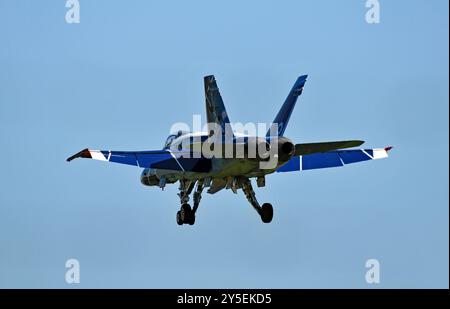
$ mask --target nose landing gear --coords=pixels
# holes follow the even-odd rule
[[[177,212],[176,219],[178,225],[186,224],[193,225],[195,222],[195,212],[191,209],[190,205],[186,203],[182,205],[180,211]]]
[[[189,196],[193,189],[195,185],[195,181],[180,181],[180,193],[178,194],[180,198],[181,206],[180,210],[177,212],[176,217],[177,224],[180,225],[186,224],[193,225],[195,222],[195,215],[199,205],[201,199],[201,195],[203,188],[203,181],[199,180],[197,183],[196,189],[193,196],[194,204],[193,208],[188,204]]]

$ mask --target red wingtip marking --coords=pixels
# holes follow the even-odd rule
[[[91,155],[88,148],[82,150],[76,154],[66,159],[67,162],[73,161],[72,160],[80,157],[85,158],[91,158]]]
[[[390,146],[388,147],[387,148],[386,146],[385,151],[389,151],[394,147]]]

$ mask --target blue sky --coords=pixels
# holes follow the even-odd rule
[[[448,125],[449,99],[448,0],[381,1],[381,24],[365,23],[365,1],[221,1],[81,1],[81,24],[65,24],[65,0],[29,1],[0,0],[0,189],[0,287],[49,288],[105,287],[146,288],[449,288],[449,256]],[[176,225],[175,214],[178,209],[177,185],[162,190],[141,186],[137,168],[84,160],[65,163],[66,157],[83,148],[123,150],[160,149],[174,121],[192,122],[192,114],[204,114],[203,75],[215,74],[232,122],[271,122],[296,78],[304,73],[310,76],[285,133],[297,143],[347,139],[365,139],[367,147],[395,146],[389,159],[346,166],[342,168],[269,175],[266,187],[257,189],[258,200],[274,204],[275,214],[272,224],[264,225],[240,192],[236,196],[228,190],[214,195],[204,194],[194,227]],[[65,261],[71,257],[80,260],[81,284],[68,286],[65,281]],[[372,286],[365,282],[366,259],[377,258],[381,265],[381,284]]]

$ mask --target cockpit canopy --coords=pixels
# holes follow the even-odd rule
[[[175,139],[181,136],[189,133],[190,132],[180,130],[176,133],[178,134],[173,134],[169,135],[165,142],[164,149],[169,149]]]

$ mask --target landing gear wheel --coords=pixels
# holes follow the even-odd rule
[[[188,223],[190,218],[190,215],[192,211],[190,205],[188,204],[183,204],[181,207],[180,213],[181,215],[181,219],[183,223]]]
[[[184,204],[181,206],[180,215],[180,219],[183,225],[183,223],[184,223],[192,225],[195,223],[195,214],[191,208],[189,204]]]
[[[269,223],[272,221],[273,215],[273,208],[271,204],[269,203],[264,203],[261,208],[260,214],[261,218],[264,223]]]
[[[189,218],[192,211],[191,208],[192,207],[188,204],[185,204],[181,205],[180,215],[181,217],[181,221],[183,221],[183,223],[187,223],[189,222]]]
[[[187,223],[190,225],[194,225],[195,221],[195,213],[193,212],[191,212],[189,220]]]
[[[181,211],[178,211],[176,215],[176,220],[178,225],[182,225],[183,223],[183,221],[181,217]]]

